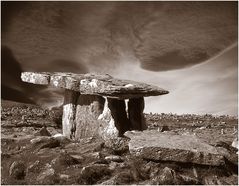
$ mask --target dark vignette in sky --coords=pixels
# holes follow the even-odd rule
[[[169,70],[177,73],[179,69],[187,68],[206,61],[233,44],[237,41],[237,2],[1,2],[2,18],[2,45],[9,49],[23,71],[69,71],[79,73],[92,72],[109,73],[116,76],[124,74],[115,69],[127,70],[127,66],[133,65],[135,69],[140,63],[141,69],[145,69],[142,81],[148,81]],[[11,73],[6,73],[10,65],[2,65],[2,78],[13,79],[11,84],[6,87],[25,93],[39,104],[52,105],[60,103],[59,99],[44,99],[49,94],[49,88],[34,87],[33,89],[19,83],[19,78],[11,76]],[[6,84],[2,83],[2,95],[4,95]],[[60,93],[56,91],[49,98],[56,97]],[[135,79],[126,74],[122,77]],[[151,82],[160,86],[159,81],[155,81]],[[232,88],[231,94],[238,93]],[[2,60],[3,64],[9,61]],[[236,69],[237,64],[232,63]],[[146,74],[151,71],[156,73]],[[213,109],[209,112],[215,113]],[[205,111],[209,110],[205,106]],[[185,97],[181,99],[189,99]],[[174,111],[172,104],[172,112]],[[190,111],[190,107],[186,111]]]

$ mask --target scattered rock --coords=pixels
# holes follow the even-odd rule
[[[202,184],[207,185],[223,185],[220,180],[217,176],[206,176],[203,180],[204,183]]]
[[[88,156],[92,157],[90,158],[98,159],[102,158],[102,156],[101,152],[91,152],[93,153],[89,153]]]
[[[49,140],[51,138],[47,136],[38,136],[40,137],[36,137],[30,140],[30,141],[32,144],[36,144],[44,142]]]
[[[38,136],[51,136],[50,132],[48,131],[46,127],[43,127],[33,135]]]
[[[120,156],[114,155],[109,155],[111,156],[106,156],[105,159],[106,160],[117,162],[123,162],[123,160]]]
[[[238,159],[237,150],[236,148],[231,146],[228,143],[220,141],[215,144],[216,148],[219,153],[220,154],[224,156],[230,163],[229,164],[231,163],[236,166],[237,169],[238,163]]]
[[[75,154],[70,156],[72,156],[72,157],[76,159],[80,162],[85,159],[83,158],[85,157],[80,156],[82,155]]]
[[[137,156],[147,160],[162,161],[170,161],[186,163],[192,163],[206,165],[219,166],[225,164],[224,158],[216,149],[216,148],[210,145],[193,135],[176,135],[160,133],[156,131],[151,131],[135,132],[129,131],[124,134],[131,139],[129,143],[129,147],[130,153]]]
[[[119,163],[111,161],[110,164],[108,161],[104,160],[109,163],[106,163],[109,164],[109,168],[111,170],[115,170],[117,168],[129,168],[129,165],[126,163]]]
[[[71,140],[62,134],[58,134],[60,133],[56,134],[52,137],[55,139],[61,143],[59,144],[65,145],[70,143],[71,141]]]
[[[60,146],[60,142],[57,140],[51,137],[43,136],[38,136],[40,137],[36,137],[36,138],[31,140],[31,143],[38,147],[38,149],[49,148],[54,148]]]
[[[217,141],[216,144],[213,145],[217,147],[222,147],[226,149],[230,152],[232,153],[236,153],[237,151],[238,150],[234,147],[225,142],[221,141]]]
[[[177,184],[176,178],[176,174],[175,171],[167,167],[165,167],[160,173],[157,177],[153,178],[153,180],[156,184],[165,185],[170,185]]]
[[[20,179],[24,179],[26,174],[26,170],[25,163],[21,161],[14,161],[11,165],[9,170],[9,174],[12,178],[22,180]]]
[[[70,177],[70,176],[65,174],[61,174],[58,176],[62,179],[69,179]]]
[[[166,185],[181,185],[190,184],[192,185],[199,184],[199,182],[197,178],[195,178],[188,176],[177,174],[175,170],[171,169],[172,168],[165,167],[164,169],[160,171],[158,175],[154,178],[152,179],[153,183],[153,184]]]
[[[109,169],[111,170],[115,170],[118,164],[115,162],[111,162],[109,165]]]
[[[7,159],[11,157],[11,155],[7,153],[1,153],[1,160]]]
[[[121,172],[117,174],[110,179],[101,183],[101,185],[126,185],[131,183],[135,180],[134,179],[130,171],[123,171],[125,172]]]
[[[112,149],[115,153],[120,155],[128,151],[129,150],[129,146],[128,145],[129,139],[128,139],[124,137],[120,137],[113,139],[109,139],[105,141],[105,147]]]
[[[158,127],[158,132],[160,132],[169,131],[169,127],[167,125],[163,125],[163,126]]]
[[[188,185],[196,185],[201,184],[197,178],[195,177],[187,176],[183,175],[179,175],[178,178],[181,182],[181,184]]]
[[[233,141],[231,146],[238,149],[238,138],[235,138]]]
[[[84,167],[83,166],[79,180],[79,184],[94,184],[98,181],[105,176],[110,175],[111,173],[111,172],[108,168],[108,166],[100,164],[99,165],[93,164],[95,165],[91,165]]]
[[[95,161],[94,160],[93,164],[109,164],[109,161],[108,161],[104,159],[100,159]],[[110,169],[110,168],[109,167],[109,169]]]
[[[78,159],[74,158],[70,155],[67,153],[62,153],[56,158],[55,163],[56,165],[63,166],[70,166],[75,164],[79,164],[80,163]]]
[[[27,174],[32,173],[40,173],[41,169],[40,165],[40,161],[38,160],[36,161],[32,164],[28,166],[27,170]]]
[[[42,184],[46,185],[44,184],[51,184],[49,185],[55,184],[59,182],[59,177],[55,174],[55,170],[52,168],[49,167],[44,170],[44,171],[39,174],[36,180],[37,180],[37,183],[42,185]]]
[[[71,143],[67,144],[64,148],[68,152],[74,154],[72,153],[84,154],[93,152],[97,152],[101,150],[102,148],[104,143],[99,139],[96,141],[90,140],[92,141],[85,141],[85,139],[83,139],[79,142]]]

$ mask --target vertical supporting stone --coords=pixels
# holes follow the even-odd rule
[[[74,138],[76,127],[75,123],[76,107],[76,103],[78,98],[80,94],[81,93],[70,90],[66,89],[65,91],[64,100],[63,110],[62,125],[63,135],[69,138]]]
[[[123,100],[114,99],[110,98],[106,98],[108,99],[108,106],[111,112],[111,115],[114,120],[115,126],[118,130],[119,132],[119,136],[123,136],[124,132],[128,131],[130,128],[130,123],[128,118],[127,117],[125,101]]]
[[[102,114],[98,117],[98,121],[100,122],[99,132],[99,136],[105,140],[116,138],[119,136],[119,132],[115,125],[115,122],[113,117],[112,116],[111,111],[109,107],[109,99],[107,98],[105,98],[106,102],[105,100],[104,108]]]
[[[76,119],[75,117],[76,125],[76,129],[75,138],[78,139],[99,136],[98,133],[100,126],[100,122],[98,121],[98,117],[102,114],[104,107],[105,100],[102,96],[94,95],[80,95],[77,101],[76,114]]]
[[[138,98],[135,98],[129,99],[128,106],[128,113],[130,122],[131,130],[140,130],[140,131],[148,129],[147,128],[147,127],[144,116],[143,112],[144,108],[144,98],[142,97]]]

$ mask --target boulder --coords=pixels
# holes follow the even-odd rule
[[[11,165],[9,169],[9,173],[10,177],[15,178],[13,179],[18,179],[20,180],[25,178],[26,172],[26,167],[24,162],[20,161],[14,161]]]
[[[50,167],[48,168],[47,168],[38,175],[36,179],[36,183],[42,185],[53,185],[59,182],[59,178],[57,174],[56,174],[54,169]]]
[[[110,179],[101,183],[101,185],[126,185],[131,183],[135,180],[134,179],[131,172],[129,171],[125,171],[121,172],[117,174]]]
[[[50,132],[48,131],[46,127],[43,127],[33,135],[38,136],[51,136]]]
[[[107,148],[111,149],[114,153],[120,155],[124,153],[129,151],[129,147],[128,145],[129,141],[130,140],[124,137],[119,137],[117,138],[109,139],[105,140],[104,146]]]
[[[61,152],[55,160],[55,165],[60,166],[65,166],[67,167],[75,164],[79,164],[80,163],[79,160],[73,157],[67,153],[65,152],[62,153]]]
[[[205,165],[219,166],[225,164],[224,157],[218,152],[216,148],[210,145],[193,135],[175,135],[171,134],[159,133],[156,131],[147,131],[139,132],[133,131],[129,131],[124,134],[131,139],[129,143],[129,147],[130,153],[147,160],[158,161],[169,161],[185,163],[191,163]]]
[[[238,151],[238,137],[236,137],[233,141],[231,145],[232,147],[237,148]]]
[[[123,162],[123,160],[121,156],[115,155],[108,155],[110,156],[106,156],[105,159],[106,160],[116,162]]]
[[[27,170],[27,174],[36,173],[40,173],[41,169],[41,165],[42,166],[39,160],[36,160],[36,161],[28,166]]]
[[[54,148],[60,146],[60,142],[56,139],[52,137],[44,136],[41,136],[37,137],[31,140],[31,142],[34,146],[34,147],[38,149],[49,148]]]
[[[154,179],[153,177],[153,182],[154,180],[155,184],[160,185],[171,185],[178,184],[178,182],[176,176],[176,172],[174,170],[167,167],[166,167],[161,171],[160,171],[159,175],[157,175]]]
[[[95,165],[90,165],[82,168],[81,174],[79,178],[79,183],[82,184],[94,184],[105,176],[110,175],[111,173],[111,171],[109,170],[107,165],[99,164],[93,164]]]
[[[196,178],[188,176],[178,174],[176,171],[168,167],[165,167],[165,168],[161,170],[157,176],[151,179],[152,181],[151,185],[152,184],[163,185],[194,185],[199,184],[199,180]]]

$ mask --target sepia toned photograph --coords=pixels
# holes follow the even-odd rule
[[[6,1],[1,3],[1,174],[1,185],[238,185],[238,1]]]

